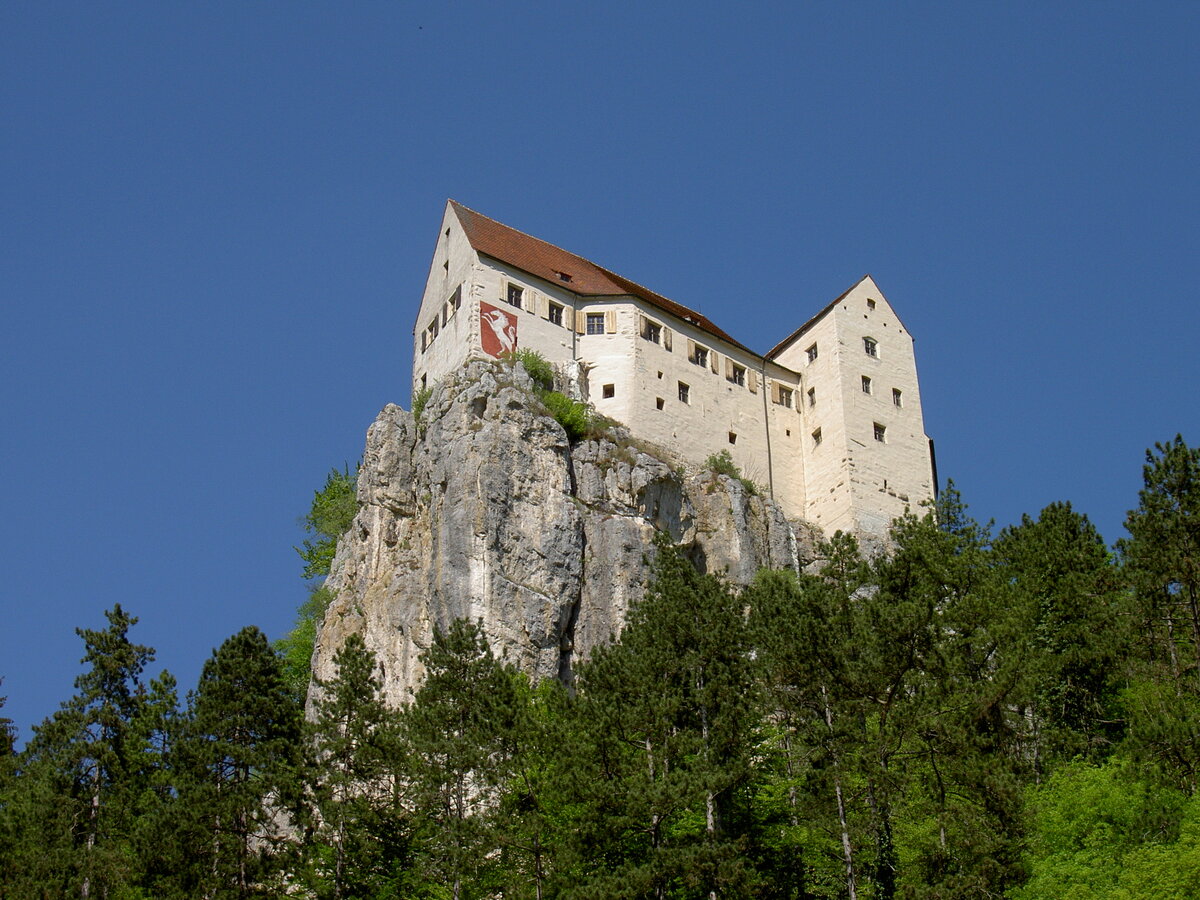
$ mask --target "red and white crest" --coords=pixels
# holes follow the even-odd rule
[[[495,358],[517,350],[517,332],[518,322],[516,316],[481,301],[480,306],[480,330],[482,350]]]

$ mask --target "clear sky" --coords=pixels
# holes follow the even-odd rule
[[[1200,442],[1196,389],[1200,304],[1185,288],[1197,257],[1200,3],[429,3],[9,3],[0,4],[0,451],[0,555],[4,568],[0,687],[23,734],[70,695],[82,647],[73,628],[102,626],[104,610],[118,602],[142,618],[134,633],[190,688],[212,648],[247,623],[280,637],[305,594],[296,555],[300,518],[328,469],[359,459],[365,430],[384,403],[408,404],[413,322],[446,197],[590,258],[704,313],[761,353],[869,271],[915,336],[928,433],[936,439],[940,475],[955,479],[976,517],[1005,525],[1060,499],[1089,514],[1111,543],[1136,500],[1145,448],[1176,435]]]

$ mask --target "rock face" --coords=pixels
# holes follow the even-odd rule
[[[361,633],[380,661],[388,701],[403,704],[424,676],[419,657],[435,633],[461,616],[481,621],[494,652],[535,676],[569,678],[574,663],[618,633],[628,610],[644,593],[655,531],[665,531],[706,571],[723,573],[734,584],[746,584],[760,568],[799,568],[811,560],[815,529],[786,519],[770,499],[750,493],[739,480],[707,471],[688,472],[666,453],[639,444],[617,426],[603,437],[570,444],[563,428],[544,409],[521,365],[476,361],[435,388],[419,418],[390,404],[370,427],[358,484],[359,512],[350,531],[342,538],[326,585],[335,595],[318,635],[313,670],[319,678],[333,677],[332,657],[350,633]]]

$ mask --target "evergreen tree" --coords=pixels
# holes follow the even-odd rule
[[[597,649],[579,671],[575,734],[577,752],[572,761],[578,792],[578,818],[573,824],[578,885],[564,887],[564,897],[746,896],[755,880],[745,858],[755,694],[749,643],[741,603],[716,577],[700,575],[666,540],[659,540],[651,584],[644,599],[632,611],[619,643]]]
[[[127,632],[137,621],[118,605],[105,614],[109,624],[104,630],[76,629],[85,644],[84,671],[75,681],[78,692],[38,728],[18,761],[18,776],[5,808],[6,829],[12,837],[10,883],[13,896],[51,894],[112,898],[135,888],[142,876],[136,850],[136,827],[140,816],[147,811],[148,789],[159,763],[149,722],[148,698],[141,674],[154,655],[150,648],[130,642]]]
[[[308,782],[315,799],[318,826],[307,842],[318,897],[380,897],[396,879],[409,851],[405,821],[396,802],[404,781],[397,775],[396,716],[382,701],[374,654],[366,648],[361,635],[351,635],[334,656],[336,675],[330,682],[317,681],[310,729],[314,762]]]
[[[275,881],[282,866],[281,852],[287,847],[284,814],[297,806],[298,786],[296,776],[301,728],[300,709],[284,683],[278,659],[262,633],[251,625],[224,642],[205,665],[172,754],[178,795],[179,831],[175,841],[181,853],[175,889],[182,895],[211,898],[270,896],[278,890]]]
[[[445,885],[451,900],[489,896],[498,877],[493,824],[503,790],[511,772],[514,713],[514,674],[511,667],[500,664],[492,654],[479,625],[457,619],[446,632],[436,631],[432,645],[421,655],[427,678],[401,718],[401,738],[417,840],[415,863],[426,880]]]
[[[1028,742],[1039,777],[1051,762],[1082,756],[1101,759],[1120,738],[1118,696],[1121,685],[1119,661],[1124,652],[1118,575],[1102,539],[1085,515],[1077,514],[1069,504],[1057,503],[1046,507],[1037,519],[1024,515],[1019,525],[1005,529],[994,544],[1000,579],[1007,585],[1016,620],[1010,653],[1022,673],[1019,702],[1027,711]]]
[[[1147,452],[1139,507],[1128,514],[1125,525],[1131,537],[1119,543],[1123,566],[1132,587],[1131,624],[1138,656],[1131,660],[1131,685],[1125,696],[1130,720],[1129,746],[1143,762],[1154,766],[1179,787],[1194,793],[1200,785],[1200,450],[1188,447],[1178,435],[1173,441]]]

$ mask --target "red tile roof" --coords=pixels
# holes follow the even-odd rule
[[[750,353],[757,355],[700,314],[579,256],[502,224],[451,200],[451,204],[473,248],[478,252],[515,267],[548,282],[559,285],[581,296],[635,296],[678,318],[693,324],[698,328]]]

